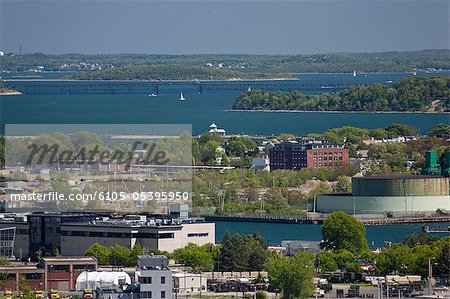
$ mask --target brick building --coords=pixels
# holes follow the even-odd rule
[[[275,144],[274,147],[269,150],[270,168],[271,170],[284,169],[296,170],[304,168],[312,169],[315,168],[333,168],[348,164],[349,160],[349,156],[348,149],[345,149],[343,143],[338,143],[330,142],[313,138],[297,138],[287,140],[281,143]]]
[[[63,291],[75,290],[76,280],[79,275],[84,271],[95,271],[97,268],[97,260],[92,257],[44,257],[41,262],[37,264],[27,263],[13,263],[4,266],[0,266],[0,273],[2,273],[2,279],[4,283],[0,289],[9,288],[13,290],[19,290],[20,285],[28,286],[31,290],[38,289],[44,290],[57,289]]]

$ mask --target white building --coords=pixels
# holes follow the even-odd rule
[[[93,289],[117,286],[131,284],[131,279],[129,275],[124,271],[112,272],[96,271],[88,272],[84,271],[77,277],[76,282],[76,291],[82,291],[86,289]]]
[[[210,128],[211,129],[207,132],[218,135],[222,135],[222,136],[226,134],[226,130],[219,128],[218,127],[214,122],[209,126]]]
[[[138,269],[136,272],[136,280],[140,285],[140,299],[173,299],[173,287],[172,272],[168,267],[168,261],[167,257],[158,255],[151,255],[149,256],[138,256]]]
[[[252,167],[250,167],[256,171],[270,171],[270,161],[268,157],[254,157],[252,160]]]
[[[207,244],[214,244],[215,240],[215,224],[203,221],[200,219],[191,218],[183,220],[168,220],[158,223],[159,219],[148,219],[144,222],[128,221],[125,219],[104,219],[93,222],[77,222],[63,223],[60,225],[61,235],[61,254],[71,256],[83,255],[84,251],[96,242],[109,247],[117,244],[130,248],[139,243],[144,248],[171,252],[175,249],[185,247],[190,243],[194,243],[200,246]]]
[[[205,275],[192,273],[173,271],[173,278],[175,290],[180,294],[186,295],[189,294],[194,294],[199,293],[202,291],[206,291],[207,283],[207,276]]]

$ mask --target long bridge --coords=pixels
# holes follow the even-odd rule
[[[366,84],[344,83],[307,83],[300,80],[194,80],[186,81],[182,80],[160,81],[128,80],[66,80],[44,79],[27,79],[17,80],[5,79],[3,82],[24,94],[78,94],[82,93],[105,94],[126,94],[130,93],[159,95],[162,90],[174,90],[181,91],[192,90],[200,94],[207,90],[228,90],[245,91],[249,89],[260,89],[276,91],[290,91],[294,90],[324,92],[335,92],[353,86],[367,85]]]

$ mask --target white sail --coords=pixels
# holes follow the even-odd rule
[[[248,86],[247,92],[251,92],[251,88],[252,87]]]
[[[180,94],[180,99],[178,100],[183,101],[185,100],[185,99],[182,92]]]
[[[356,77],[357,74],[355,69],[353,72],[353,77]]]

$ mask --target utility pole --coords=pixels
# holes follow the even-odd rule
[[[432,281],[432,270],[431,257],[428,262],[428,291],[430,296],[432,292],[431,293]]]

